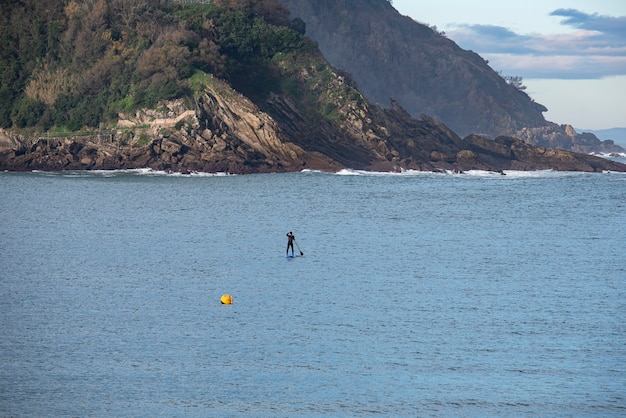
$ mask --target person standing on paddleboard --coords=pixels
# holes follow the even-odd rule
[[[294,256],[294,244],[295,237],[291,231],[286,234],[288,238],[288,242],[287,247],[286,254],[288,257],[289,248],[291,247],[292,252],[292,256]]]

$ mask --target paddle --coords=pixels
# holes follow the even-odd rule
[[[302,256],[304,255],[299,246],[297,242],[294,240],[294,244],[295,243],[297,247],[300,252],[301,257]]]

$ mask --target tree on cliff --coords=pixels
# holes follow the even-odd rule
[[[523,85],[523,78],[520,76],[509,76],[503,75],[502,76],[500,72],[497,74],[500,74],[508,84],[522,91],[526,90],[527,86]]]

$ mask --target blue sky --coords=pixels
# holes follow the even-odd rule
[[[414,0],[393,0],[393,5],[401,14],[409,16],[419,22],[434,26],[464,49],[473,50],[489,61],[490,66],[504,75],[521,76],[530,96],[550,110],[544,114],[548,120],[561,124],[570,124],[579,129],[601,129],[626,126],[626,0],[528,0],[521,2],[510,2],[499,0],[440,0],[436,1]]]

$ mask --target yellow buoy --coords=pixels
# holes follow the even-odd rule
[[[220,301],[221,299],[221,304],[232,304],[232,296],[228,294],[224,294],[223,296],[222,294]]]

